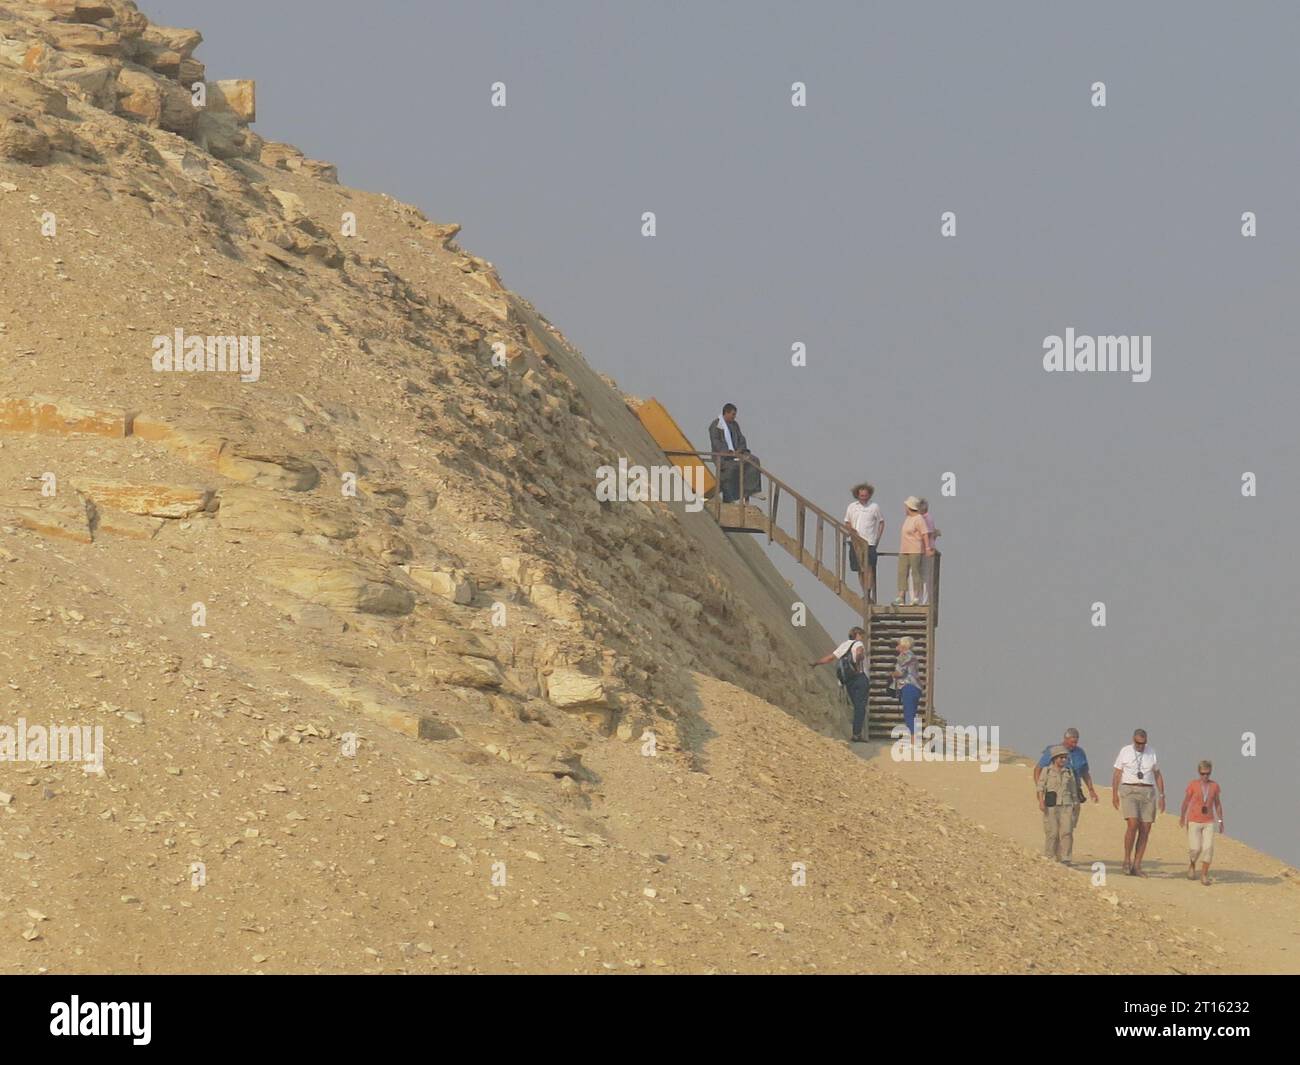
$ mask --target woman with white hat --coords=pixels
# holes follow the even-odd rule
[[[909,575],[913,582],[913,604],[919,601],[923,587],[922,559],[933,554],[933,548],[926,523],[920,511],[920,500],[915,496],[910,496],[905,500],[906,516],[902,525],[898,569],[898,595],[894,602],[896,606],[904,605],[908,590]]]

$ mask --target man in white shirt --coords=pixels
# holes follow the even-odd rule
[[[1165,793],[1163,777],[1157,766],[1157,756],[1147,743],[1147,733],[1142,728],[1134,731],[1132,744],[1122,748],[1115,761],[1112,779],[1112,801],[1114,808],[1121,809],[1126,820],[1124,873],[1145,878],[1148,874],[1140,868],[1151,828],[1158,811],[1165,811]]]
[[[838,662],[837,673],[849,699],[853,710],[852,742],[868,742],[865,731],[869,688],[868,666],[864,640],[865,630],[856,626],[849,630],[848,638],[837,646],[832,652],[811,663],[811,667]],[[846,662],[842,662],[846,655],[850,656]]]
[[[866,563],[864,567],[851,541],[849,560],[851,570],[860,574],[864,597],[870,602],[875,602],[877,547],[883,535],[885,522],[879,505],[871,501],[874,494],[874,486],[863,482],[852,489],[853,500],[847,509],[844,521],[846,527],[853,531],[866,542]]]

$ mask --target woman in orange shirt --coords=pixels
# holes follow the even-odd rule
[[[1223,828],[1223,812],[1219,785],[1211,779],[1212,763],[1205,759],[1198,764],[1198,778],[1187,785],[1180,815],[1180,826],[1188,829],[1189,866],[1187,877],[1195,880],[1197,860],[1201,862],[1201,883],[1207,887],[1211,882],[1208,876],[1216,827],[1221,832]]]
[[[922,558],[934,555],[933,547],[925,520],[920,512],[920,499],[910,495],[905,501],[906,515],[902,525],[898,566],[898,595],[894,602],[897,607],[903,605],[907,593],[909,575],[913,582],[913,605],[920,601],[923,587]]]

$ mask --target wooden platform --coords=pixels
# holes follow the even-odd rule
[[[766,533],[768,529],[768,516],[760,507],[736,503],[720,503],[720,525],[725,531],[732,532]],[[706,508],[712,511],[712,504],[706,504]]]

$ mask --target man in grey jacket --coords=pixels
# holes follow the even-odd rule
[[[710,451],[722,456],[719,460],[719,478],[724,502],[735,502],[743,495],[747,503],[750,498],[765,499],[761,489],[761,476],[758,469],[760,460],[749,451],[746,440],[736,418],[737,409],[734,404],[728,403],[723,406],[721,416],[709,424]],[[726,456],[746,455],[743,493],[739,487],[739,463],[735,457]]]

